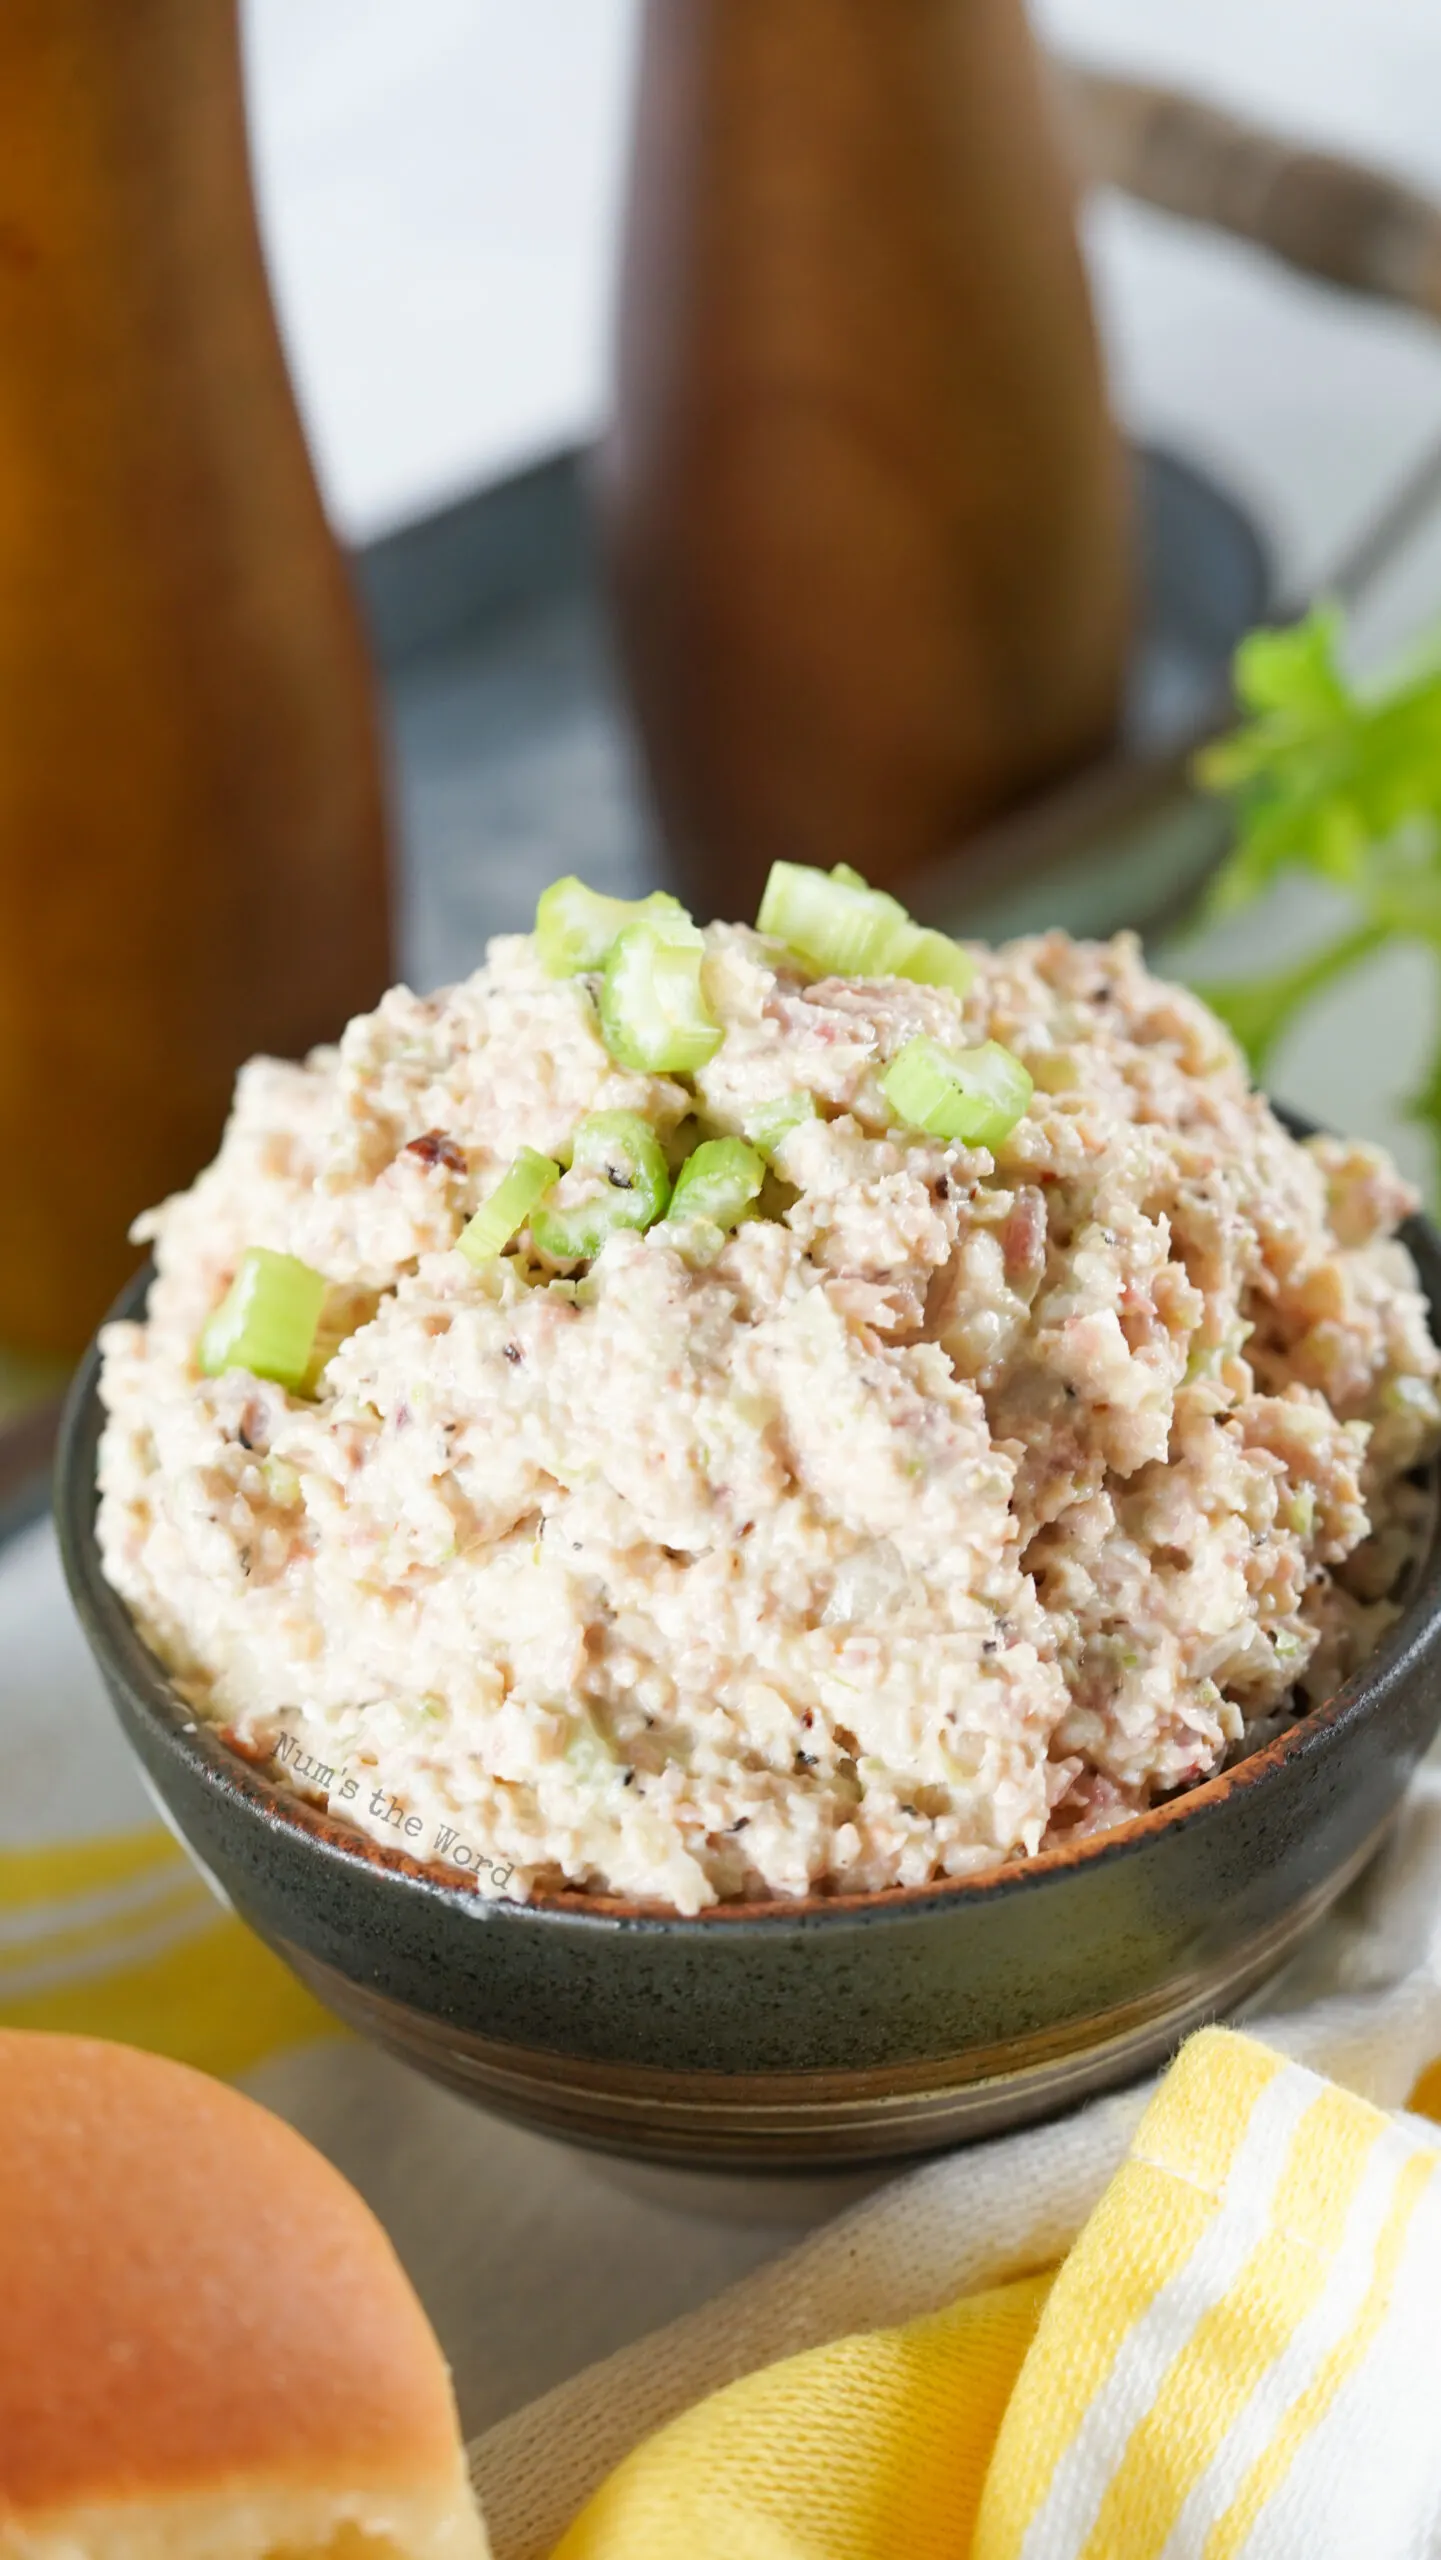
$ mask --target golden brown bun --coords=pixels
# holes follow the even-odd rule
[[[345,2560],[482,2560],[486,2548],[467,2485],[448,2373],[428,2322],[379,2224],[341,2175],[285,2124],[233,2090],[189,2069],[118,2044],[0,2029],[0,2560],[306,2560],[323,2552]]]

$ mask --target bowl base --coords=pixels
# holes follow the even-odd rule
[[[1243,1957],[1170,1978],[1152,2000],[998,2048],[894,2066],[837,2071],[734,2075],[592,2060],[492,2041],[353,1980],[292,1941],[271,1936],[273,1948],[327,2007],[358,2032],[451,2090],[536,2132],[623,2158],[715,2171],[853,2170],[863,2163],[900,2163],[1055,2117],[1092,2097],[1138,2080],[1167,2061],[1187,2035],[1254,1999],[1376,1853],[1390,1818],[1351,1858],[1248,1945]]]

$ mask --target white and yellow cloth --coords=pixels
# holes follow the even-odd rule
[[[1383,1856],[1272,1992],[1248,2034],[1214,2029],[1194,2039],[1162,2082],[900,2176],[701,2309],[594,2365],[486,2433],[472,2457],[498,2560],[1041,2560],[1441,2560],[1441,1908],[1441,1761],[1421,1772]]]
[[[472,2448],[497,2560],[1196,2560],[1441,2560],[1441,2149],[1441,1911],[1441,1764],[1421,1775],[1391,1846],[1244,2033],[1196,2038],[1160,2085],[897,2177],[787,2251],[784,2232],[720,2224],[658,2184],[651,2192],[470,2110],[346,2038],[208,1891],[155,1818],[77,1640],[47,1533],[38,1529],[0,1560],[0,2021],[121,2036],[245,2081],[340,2161],[388,2223],[437,2323],[472,2423],[511,2408]]]
[[[1150,2102],[1125,2161],[1061,2267],[968,2296],[941,2313],[819,2347],[729,2385],[647,2441],[621,2464],[562,2538],[555,2560],[1333,2560],[1404,2560],[1441,2550],[1441,2156],[1432,2127],[1398,2121],[1245,2036],[1209,2030],[1188,2047]]]
[[[285,2047],[331,2033],[330,2022],[288,1972],[218,1901],[157,1817],[72,1622],[49,1525],[36,1524],[0,1556],[0,2024],[106,2035],[155,2049],[227,2077],[238,2077]]]

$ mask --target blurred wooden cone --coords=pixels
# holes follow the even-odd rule
[[[749,913],[772,858],[848,862],[883,883],[936,856],[981,817],[1097,749],[1115,719],[1128,620],[1128,549],[1123,466],[1104,397],[1062,146],[1017,0],[648,0],[620,325],[615,417],[601,458],[600,495],[622,649],[666,846],[693,902],[705,912]]]
[[[0,16],[0,897],[0,1157],[5,1173],[5,1253],[0,1259],[0,1342],[63,1351],[77,1347],[136,1258],[124,1232],[135,1211],[193,1175],[219,1137],[235,1066],[256,1048],[297,1055],[379,994],[390,972],[386,834],[370,669],[343,562],[323,515],[278,343],[251,205],[234,0],[8,0]]]

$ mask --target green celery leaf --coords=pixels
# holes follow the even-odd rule
[[[1327,984],[1346,971],[1387,939],[1384,928],[1368,925],[1345,935],[1291,968],[1242,980],[1195,985],[1195,991],[1227,1025],[1245,1053],[1254,1073],[1260,1075],[1280,1036],[1295,1015]]]
[[[1236,653],[1234,673],[1237,696],[1246,709],[1257,714],[1276,712],[1320,715],[1323,719],[1348,708],[1351,696],[1340,665],[1341,617],[1333,606],[1321,606],[1293,627],[1257,630],[1242,641]]]
[[[1308,871],[1345,890],[1356,923],[1296,965],[1254,977],[1198,988],[1239,1040],[1254,1071],[1260,1074],[1283,1031],[1321,989],[1388,941],[1420,942],[1441,962],[1441,649],[1381,690],[1360,694],[1344,672],[1340,618],[1322,607],[1291,628],[1253,633],[1236,654],[1235,689],[1246,716],[1236,730],[1197,758],[1197,780],[1232,800],[1236,840],[1203,905],[1209,915],[1234,913],[1261,897],[1286,871]],[[1431,1132],[1441,1188],[1441,1043],[1440,1038],[1428,1074],[1406,1109]]]
[[[1406,1117],[1426,1128],[1432,1144],[1436,1186],[1441,1187],[1441,1039],[1438,1039],[1424,1080],[1405,1105]]]
[[[1290,630],[1253,633],[1237,653],[1237,693],[1253,715],[1234,734],[1201,753],[1195,770],[1204,786],[1233,798],[1238,841],[1208,900],[1211,912],[1230,912],[1253,901],[1286,869],[1305,869],[1363,893],[1374,850],[1403,828],[1424,836],[1428,861],[1441,869],[1441,665],[1428,665],[1374,698],[1358,696],[1339,665],[1340,621],[1324,608]]]

